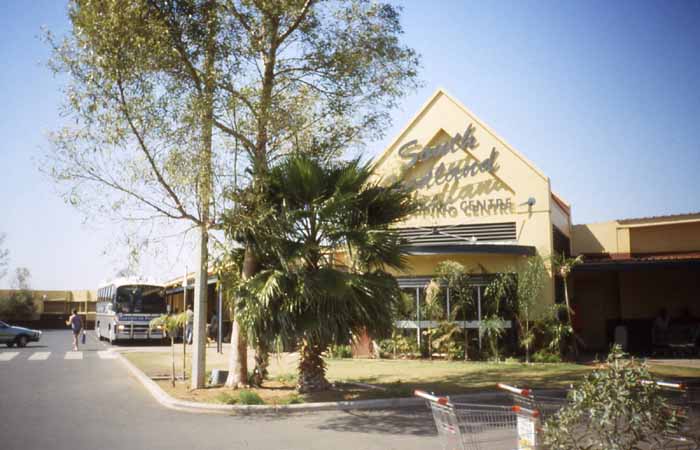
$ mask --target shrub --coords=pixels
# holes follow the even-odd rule
[[[379,342],[380,352],[381,357],[388,358],[392,357],[395,353],[398,357],[403,356],[412,356],[418,353],[419,349],[415,337],[408,337],[398,334],[392,339],[386,339]]]
[[[536,363],[558,363],[562,361],[561,357],[558,353],[554,353],[550,351],[544,349],[539,351],[538,351],[532,355],[532,361]]]
[[[263,399],[255,392],[247,390],[241,390],[239,393],[239,403],[245,405],[261,405],[265,403]]]
[[[454,322],[443,321],[439,323],[437,328],[429,330],[433,335],[432,343],[433,349],[438,353],[445,354],[447,360],[464,359],[463,330]]]
[[[348,358],[352,358],[352,350],[350,345],[333,345],[329,347],[328,352],[330,357],[335,359]]]
[[[614,346],[604,367],[593,372],[585,378],[583,383],[575,389],[569,392],[567,405],[545,422],[543,429],[543,437],[545,445],[552,450],[581,450],[585,449],[624,450],[638,448],[663,448],[668,441],[668,436],[677,432],[684,420],[674,408],[668,405],[659,387],[653,383],[643,383],[651,378],[646,366],[632,359],[626,359],[619,346]]]
[[[273,379],[275,380],[282,383],[289,383],[296,382],[298,375],[294,373],[285,373],[277,376]]]
[[[231,394],[226,392],[221,392],[223,393],[218,394],[216,398],[216,401],[220,403],[232,405],[238,403],[238,398],[235,396]]]
[[[296,393],[291,395],[279,403],[284,404],[299,404],[304,403],[304,399]]]

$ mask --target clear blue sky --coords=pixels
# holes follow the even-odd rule
[[[530,1],[495,2],[431,1],[404,1],[405,42],[422,53],[424,88],[404,99],[385,140],[368,144],[368,155],[378,154],[437,87],[444,87],[547,174],[555,191],[572,203],[574,223],[700,211],[699,187],[700,151],[697,138],[700,125],[700,4],[696,1]],[[59,34],[68,30],[64,4],[58,0],[32,1],[7,0],[0,2],[0,118],[0,232],[6,232],[12,267],[25,266],[32,271],[34,288],[92,288],[124,265],[119,254],[111,252],[120,227],[115,224],[84,224],[82,215],[61,201],[52,183],[37,170],[37,159],[47,147],[46,132],[59,127],[60,84],[44,66],[49,51],[38,38],[42,25]],[[181,275],[184,263],[173,258],[145,261],[144,270],[160,277]],[[0,282],[0,287],[9,284],[8,276]]]

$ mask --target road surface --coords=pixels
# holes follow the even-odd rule
[[[293,450],[318,449],[328,450],[397,449],[403,450],[440,448],[431,416],[426,408],[368,411],[339,411],[311,412],[277,415],[231,416],[187,413],[170,410],[159,405],[142,386],[112,354],[106,350],[109,346],[99,342],[89,333],[87,344],[76,353],[71,352],[71,335],[69,330],[50,330],[44,332],[40,343],[30,343],[25,349],[0,347],[0,450],[49,450],[150,449],[178,450],[210,449]]]

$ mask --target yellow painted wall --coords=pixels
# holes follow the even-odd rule
[[[638,253],[672,252],[695,251],[700,251],[700,221],[696,222],[671,224],[666,225],[630,228],[631,249],[633,253]]]
[[[618,222],[613,221],[609,222],[575,225],[572,227],[572,252],[576,255],[581,254],[604,253],[629,253],[629,245],[628,240],[625,236],[626,229],[618,234],[619,226]]]
[[[589,253],[609,253],[614,254],[679,252],[700,251],[700,219],[676,221],[660,218],[656,220],[644,219],[633,221],[615,221],[578,225],[574,225],[573,229],[572,250],[574,254]]]
[[[459,262],[471,273],[477,274],[488,273],[496,273],[503,272],[516,266],[521,256],[507,255],[481,254],[442,254],[440,255],[431,255],[411,256],[407,257],[408,265],[407,269],[403,271],[394,271],[394,275],[399,276],[429,276],[434,275],[436,266],[441,262],[449,260]]]
[[[473,170],[458,180],[448,177],[437,177],[437,181],[414,189],[414,195],[426,202],[439,201],[446,209],[442,211],[416,215],[399,226],[412,227],[424,227],[479,223],[516,222],[517,233],[516,245],[534,246],[546,260],[551,255],[553,243],[552,223],[553,203],[549,179],[521,154],[511,147],[465,107],[442,90],[438,90],[414,118],[375,162],[377,176],[386,181],[399,179],[412,186],[428,173],[436,173],[440,164],[450,167],[461,167],[495,161],[494,170],[488,171]],[[493,273],[505,270],[518,260],[512,255],[439,255],[433,256],[415,256],[411,258],[413,270],[410,274],[431,276],[437,263],[446,259],[455,259],[466,264],[468,268],[479,262]],[[433,147],[449,141],[458,135],[470,135],[469,128],[478,146],[461,145],[461,149],[411,165],[410,156],[426,146]],[[475,214],[467,208],[469,201],[491,201],[492,205],[509,203],[511,208],[493,208],[486,214]],[[551,276],[545,290],[543,303],[553,303],[554,283]],[[525,203],[532,197],[537,202],[531,207]]]

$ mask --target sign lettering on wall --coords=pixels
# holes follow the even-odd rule
[[[512,214],[514,210],[512,198],[503,196],[494,198],[480,199],[474,198],[510,189],[496,177],[478,181],[468,181],[480,174],[494,174],[500,167],[497,163],[499,152],[493,146],[488,157],[479,161],[468,153],[480,146],[475,134],[476,128],[470,123],[463,133],[459,133],[443,143],[432,146],[420,146],[417,140],[412,140],[402,145],[398,150],[398,154],[404,162],[401,171],[403,184],[415,192],[415,197],[422,204],[416,216],[452,217],[463,216],[478,216]],[[444,156],[465,151],[467,156],[446,162],[441,160]],[[419,172],[411,177],[405,176],[414,171]],[[433,192],[439,187],[439,192]]]

